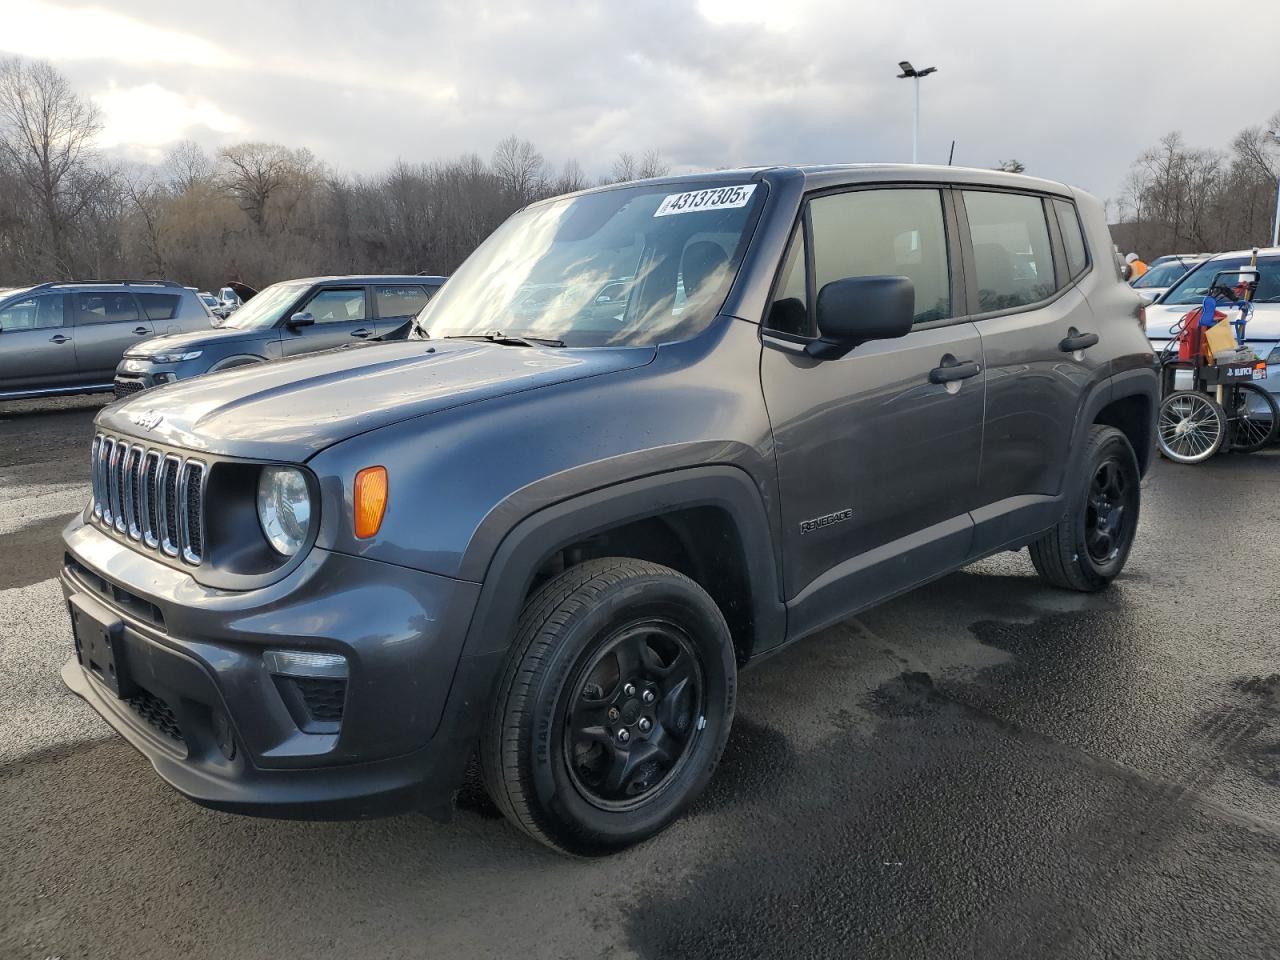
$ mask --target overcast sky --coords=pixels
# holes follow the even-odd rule
[[[956,164],[991,166],[1015,156],[1033,173],[1081,185],[1104,198],[1115,195],[1133,157],[1172,128],[1196,145],[1225,147],[1239,128],[1262,122],[1280,107],[1280,57],[1266,50],[1280,42],[1280,0],[1235,0],[1225,5],[1169,0],[1143,5],[1101,0],[879,0],[612,0],[608,2],[313,0],[309,2],[125,0],[103,5],[0,0],[0,51],[49,58],[103,108],[103,146],[142,159],[159,157],[168,143],[188,136],[210,148],[251,138],[306,146],[340,171],[373,173],[399,158],[415,162],[475,151],[485,156],[509,132],[531,139],[554,165],[576,157],[592,176],[606,171],[618,151],[657,148],[676,170],[782,162],[909,161],[911,82],[895,79],[899,59],[940,71],[922,81],[922,161],[944,162],[954,137]]]

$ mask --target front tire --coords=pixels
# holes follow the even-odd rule
[[[1221,451],[1228,433],[1227,414],[1214,398],[1197,391],[1179,391],[1170,394],[1161,402],[1157,417],[1157,442],[1161,455],[1180,464],[1196,464],[1206,461]]]
[[[589,857],[618,851],[656,834],[677,818],[706,786],[721,756],[732,720],[736,689],[736,661],[727,625],[715,602],[692,580],[667,567],[624,557],[583,562],[549,581],[526,602],[481,741],[481,767],[488,792],[504,815],[533,838],[564,853]]]
[[[1029,552],[1033,565],[1042,579],[1058,587],[1084,592],[1096,592],[1106,587],[1123,569],[1136,533],[1141,501],[1140,473],[1136,457],[1125,435],[1114,427],[1092,425],[1084,450],[1086,480],[1075,494],[1069,511],[1054,528],[1030,545]]]

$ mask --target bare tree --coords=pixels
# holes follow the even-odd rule
[[[238,202],[260,233],[265,233],[268,203],[275,194],[285,186],[289,175],[291,158],[289,149],[277,144],[254,142],[247,142],[224,149],[220,155],[223,186]]]
[[[553,193],[558,194],[572,193],[587,188],[590,184],[581,166],[577,160],[571,159],[566,161],[559,176],[554,182]]]
[[[175,193],[185,193],[212,180],[215,172],[214,160],[194,141],[188,139],[179,141],[166,152],[162,166],[165,176],[170,187]]]
[[[655,149],[648,149],[638,160],[631,152],[621,152],[613,162],[610,175],[602,180],[602,183],[615,183],[666,176],[671,168]]]
[[[0,150],[38,205],[47,236],[45,244],[52,269],[67,277],[75,277],[70,240],[71,229],[94,199],[104,180],[93,165],[92,142],[101,125],[97,107],[74,92],[66,78],[48,62],[13,59],[0,60]]]
[[[650,149],[642,156],[636,169],[636,179],[646,179],[666,176],[670,170],[669,164],[663,160],[656,149]]]
[[[1011,158],[1012,159],[1002,160],[994,169],[999,171],[1018,174],[1024,173],[1026,169],[1025,165],[1017,159]]]
[[[493,152],[493,168],[506,190],[522,204],[535,199],[545,188],[547,178],[547,164],[542,154],[528,141],[519,139],[513,135],[501,140]]]

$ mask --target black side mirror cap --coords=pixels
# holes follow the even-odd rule
[[[819,339],[808,343],[806,354],[818,359],[834,359],[844,355],[862,343],[872,340],[899,338],[910,332],[914,319],[914,285],[909,278],[902,276],[868,276],[846,278],[825,284],[817,297],[817,320]]]
[[[314,316],[307,311],[302,313],[296,313],[291,316],[286,325],[291,329],[295,329],[307,326],[314,325],[315,321]]]

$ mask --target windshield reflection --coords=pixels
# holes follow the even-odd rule
[[[764,188],[758,184],[707,185],[695,183],[626,187],[541,203],[516,214],[479,247],[420,314],[417,327],[432,338],[493,335],[561,340],[568,346],[646,345],[692,336],[708,324],[724,301],[763,199]],[[702,205],[673,210],[673,198],[695,193],[713,195]]]

